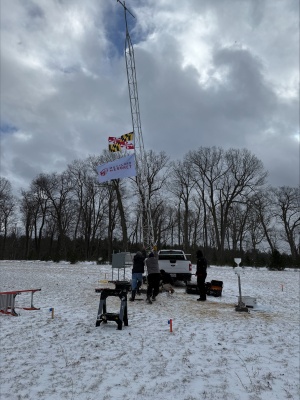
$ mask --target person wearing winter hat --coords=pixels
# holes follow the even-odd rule
[[[132,289],[131,294],[130,301],[134,301],[135,300],[135,296],[139,289],[142,284],[142,276],[144,272],[144,262],[146,258],[146,252],[144,248],[141,253],[141,251],[137,251],[137,252],[134,256],[133,260],[132,277],[131,285]]]
[[[196,272],[197,280],[197,284],[200,294],[200,298],[196,300],[198,301],[206,301],[206,292],[205,281],[207,274],[207,261],[203,254],[201,250],[197,250],[197,267]]]
[[[152,253],[151,251],[146,261],[147,273],[148,274],[147,279],[148,282],[147,295],[146,301],[150,304],[152,304],[152,301],[155,301],[157,296],[159,292],[160,276],[160,272],[159,268],[158,259],[157,247],[155,246],[154,245]]]

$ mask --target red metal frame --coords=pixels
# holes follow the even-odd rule
[[[39,310],[40,308],[35,307],[33,304],[33,294],[38,291],[41,291],[41,289],[28,289],[26,290],[19,290],[3,292],[0,292],[0,296],[6,296],[13,295],[11,299],[10,298],[11,302],[10,305],[6,304],[6,307],[2,306],[1,307],[0,312],[4,314],[10,314],[8,315],[18,316],[18,315],[15,310],[15,297],[20,294],[26,292],[32,293],[31,294],[31,303],[30,307],[21,307],[22,309],[27,310]],[[8,311],[9,308],[12,311]],[[8,304],[8,300],[7,298],[7,302]]]

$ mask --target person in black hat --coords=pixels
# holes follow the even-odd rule
[[[206,301],[206,292],[205,281],[207,274],[207,261],[203,254],[201,250],[197,250],[197,267],[196,272],[197,280],[197,284],[200,294],[200,298],[196,300],[198,301]]]

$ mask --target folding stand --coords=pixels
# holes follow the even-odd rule
[[[127,300],[127,292],[126,288],[113,289],[107,288],[103,288],[101,291],[100,299],[97,317],[96,323],[96,327],[100,325],[101,322],[106,323],[109,321],[115,321],[118,325],[118,330],[122,330],[122,326],[124,321],[124,326],[128,326]],[[107,297],[111,296],[119,297],[121,302],[120,307],[120,313],[107,313],[106,301]]]

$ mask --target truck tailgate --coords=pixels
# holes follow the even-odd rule
[[[161,269],[165,269],[165,271],[171,274],[174,273],[189,273],[189,261],[177,260],[159,260],[159,268]]]

